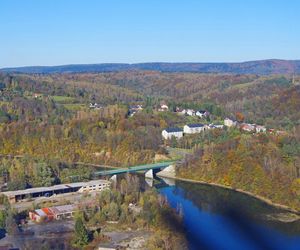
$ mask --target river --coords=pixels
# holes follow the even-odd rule
[[[151,185],[156,188],[158,192],[165,196],[171,206],[175,209],[180,210],[183,214],[183,224],[189,245],[189,249],[194,250],[199,249],[216,250],[258,250],[262,249],[271,250],[300,250],[300,220],[289,222],[280,221],[290,217],[290,214],[283,210],[276,208],[248,195],[219,187],[201,184],[157,178],[153,183],[149,180],[145,180],[144,175],[136,173],[140,181],[140,188],[143,190]],[[121,174],[120,177],[124,178],[126,174]]]
[[[175,185],[157,185],[160,193],[167,197],[169,204],[176,209],[180,209],[183,213],[183,222],[190,249],[224,249],[233,250],[237,249],[250,250],[262,249],[295,250],[300,250],[300,220],[288,223],[269,219],[272,217],[282,217],[286,212],[275,208],[247,195],[213,186],[176,181]]]

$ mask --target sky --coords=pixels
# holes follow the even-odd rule
[[[0,68],[7,67],[38,65],[51,65],[105,63],[169,62],[237,62],[266,59],[300,59],[300,0],[294,0],[0,0]]]

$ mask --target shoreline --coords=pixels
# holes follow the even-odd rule
[[[239,188],[235,188],[216,183],[203,181],[179,177],[170,175],[166,173],[159,173],[158,176],[160,177],[167,178],[180,181],[192,183],[218,187],[233,191],[244,194],[261,201],[268,205],[275,207],[275,208],[284,210],[284,211],[292,213],[297,215],[300,216],[300,210],[296,210],[288,206],[273,202],[269,199],[264,197]]]

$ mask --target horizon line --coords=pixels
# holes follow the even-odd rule
[[[300,59],[278,59],[275,58],[271,59],[264,59],[237,61],[209,61],[211,62],[206,61],[200,62],[202,61],[181,61],[183,62],[177,61],[152,61],[127,63],[125,62],[111,62],[91,63],[68,63],[64,64],[44,65],[31,65],[17,66],[13,66],[1,67],[0,70],[11,69],[19,68],[23,68],[40,67],[40,68],[47,67],[62,67],[66,66],[87,65],[106,65],[104,64],[111,65],[116,64],[123,65],[128,65],[149,64],[227,64],[236,64],[253,62],[272,61],[292,61],[290,62],[296,61],[300,61]]]

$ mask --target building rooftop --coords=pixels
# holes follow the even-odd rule
[[[45,192],[49,192],[64,189],[75,188],[79,188],[83,186],[95,185],[102,184],[106,184],[110,183],[109,181],[105,180],[91,180],[93,181],[86,182],[82,182],[65,184],[61,184],[48,187],[44,187],[28,188],[30,189],[11,191],[3,192],[1,193],[7,196],[26,195],[36,193]]]
[[[77,209],[77,206],[70,204],[72,205],[66,205],[51,207],[49,207],[49,211],[50,209],[54,215],[61,214],[61,213],[65,213],[72,212]]]
[[[36,212],[35,213],[40,216],[43,217],[47,215],[42,209],[38,209],[34,211]]]
[[[190,127],[191,128],[205,127],[204,126],[203,124],[188,124],[186,126]]]
[[[171,128],[166,128],[165,131],[167,131],[169,133],[182,132],[184,131],[180,128],[175,127]]]

